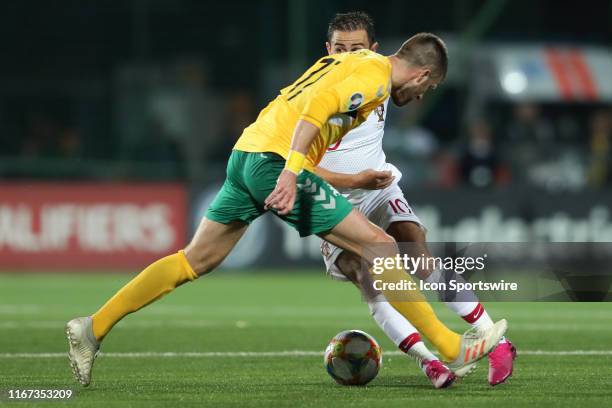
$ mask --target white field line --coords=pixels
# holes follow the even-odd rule
[[[199,358],[222,357],[323,357],[323,352],[321,351],[291,350],[293,351],[273,351],[251,352],[247,351],[241,352],[150,352],[116,352],[100,353],[100,357],[119,358],[154,358],[158,357],[167,358]],[[576,350],[558,351],[536,350],[519,350],[519,356],[525,355],[530,356],[605,356],[612,355],[612,350]],[[38,358],[66,358],[68,353],[62,352],[56,352],[52,353],[0,353],[0,358],[13,359]],[[383,354],[386,356],[401,356],[405,354],[400,351],[390,351]]]

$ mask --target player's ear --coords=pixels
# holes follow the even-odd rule
[[[425,68],[421,69],[418,76],[417,77],[417,84],[420,85],[427,81],[431,76],[431,70],[428,68]]]
[[[375,44],[374,42],[370,48],[371,51],[377,52],[379,47],[379,43],[377,42],[375,42]]]
[[[326,49],[328,53],[328,55],[331,55],[332,53],[332,48],[330,43],[328,42],[326,42],[325,45],[326,45]]]

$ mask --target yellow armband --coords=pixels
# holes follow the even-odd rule
[[[286,169],[297,175],[301,172],[304,166],[304,162],[306,157],[305,155],[297,151],[291,150],[286,161],[285,168]]]

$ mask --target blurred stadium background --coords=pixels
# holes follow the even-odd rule
[[[224,177],[225,163],[235,139],[274,95],[323,53],[327,23],[337,11],[364,10],[374,17],[382,53],[392,53],[402,40],[419,31],[433,31],[447,40],[451,56],[448,82],[423,101],[388,113],[385,142],[388,159],[403,171],[403,190],[429,229],[431,241],[612,241],[612,80],[612,0],[590,1],[578,8],[574,2],[479,0],[409,2],[396,0],[366,1],[316,0],[207,2],[192,0],[67,1],[55,2],[24,0],[0,4],[0,26],[3,55],[0,70],[0,270],[139,270],[143,265],[184,245]],[[224,265],[228,268],[321,266],[317,238],[303,240],[272,216],[260,218]]]

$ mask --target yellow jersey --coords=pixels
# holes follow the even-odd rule
[[[291,85],[281,90],[279,95],[262,110],[255,122],[245,129],[233,149],[248,152],[274,152],[287,159],[295,126],[300,119],[306,120],[320,129],[319,135],[313,143],[306,157],[304,168],[311,171],[317,166],[329,146],[337,142],[350,130],[358,126],[365,121],[371,112],[388,98],[391,87],[391,65],[387,57],[368,50],[361,50],[353,52],[331,55],[320,59]]]

